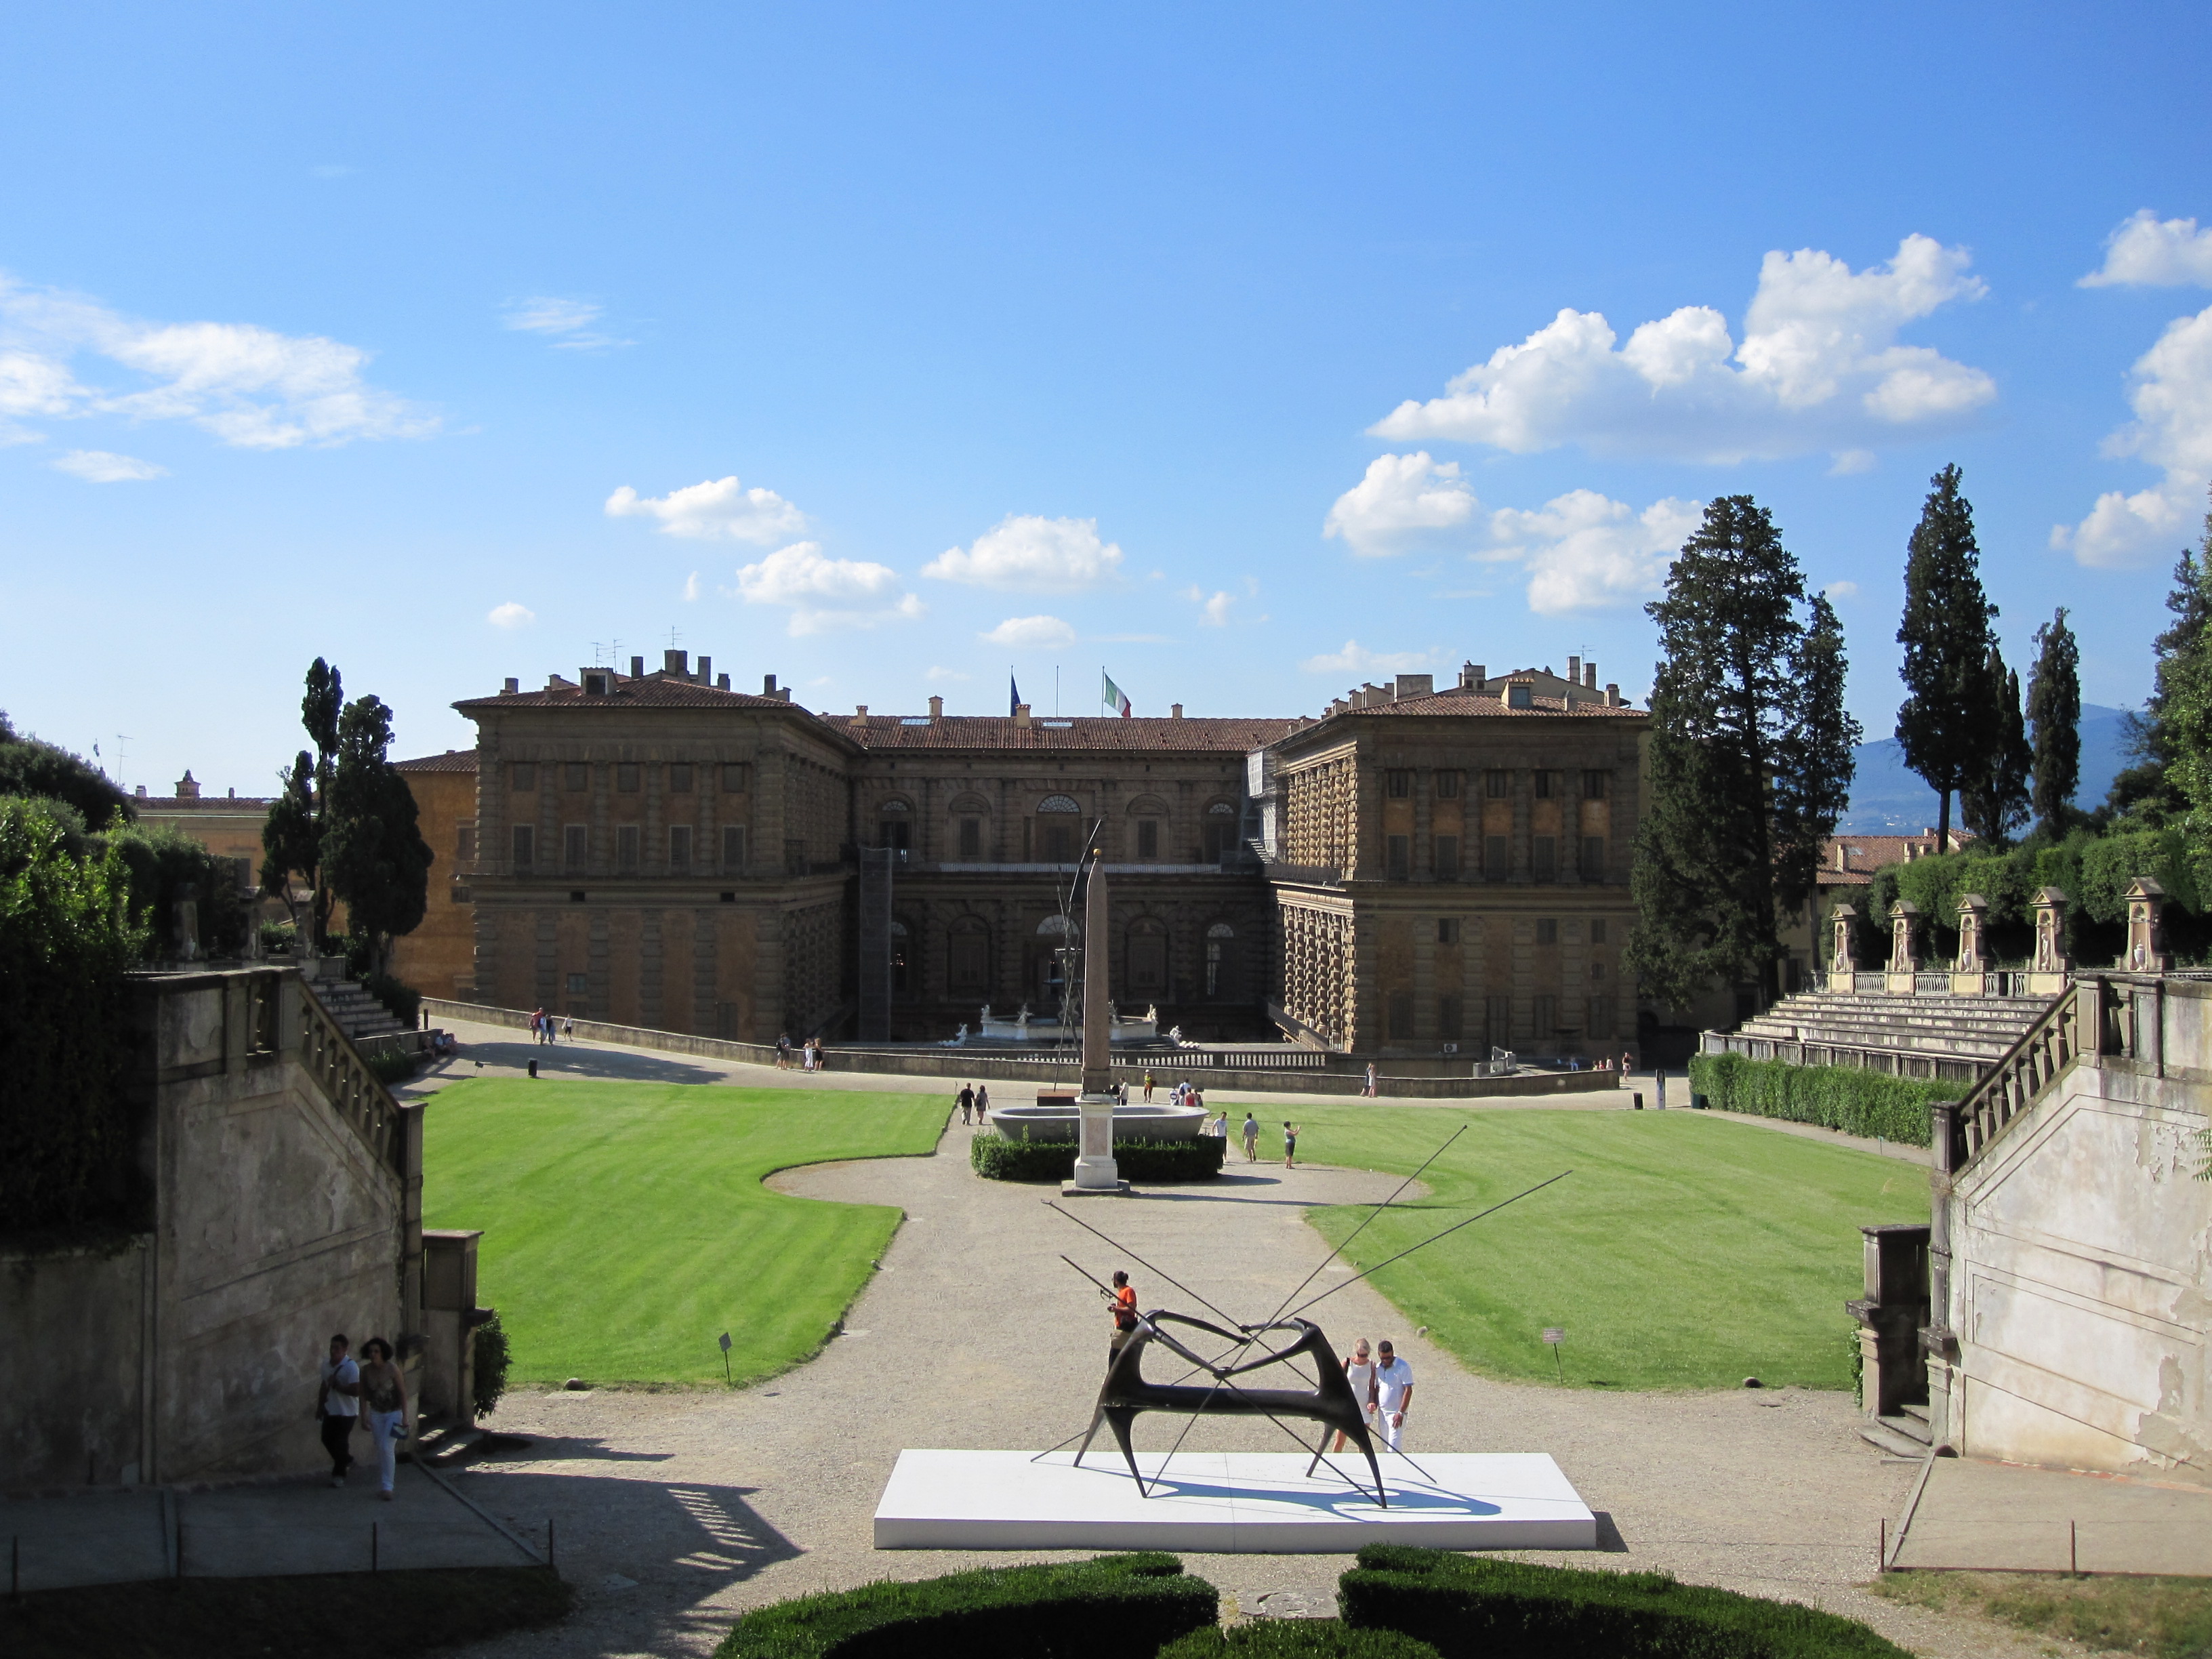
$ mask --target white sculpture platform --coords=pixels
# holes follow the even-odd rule
[[[1154,1549],[1206,1553],[1348,1553],[1382,1540],[1447,1549],[1586,1549],[1597,1547],[1596,1519],[1548,1455],[1380,1454],[1388,1509],[1322,1466],[1306,1480],[1310,1455],[1192,1452],[1138,1454],[1152,1496],[1143,1497],[1111,1445],[1103,1457],[1095,1446],[1079,1469],[1066,1449],[1032,1462],[1031,1454],[1009,1451],[902,1450],[874,1515],[873,1543],[878,1549]],[[1352,1450],[1328,1461],[1363,1482],[1369,1477],[1364,1458]]]

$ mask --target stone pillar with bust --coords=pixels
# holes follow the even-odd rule
[[[1832,951],[1828,988],[1832,992],[1848,994],[1856,992],[1858,967],[1856,960],[1856,911],[1848,903],[1838,903],[1831,913]]]
[[[2055,996],[2068,988],[2071,967],[2064,948],[2065,917],[2069,901],[2062,890],[2054,886],[2039,889],[2032,903],[2034,920],[2035,946],[2027,986],[2032,995]]]
[[[1899,899],[1891,911],[1892,947],[1887,970],[1885,988],[1888,994],[1911,995],[1915,990],[1920,940],[1921,913],[1911,901]]]
[[[1988,969],[1986,944],[1987,900],[1978,893],[1962,894],[1958,903],[1958,945],[1950,975],[1950,989],[1954,995],[1983,995],[1986,991]]]
[[[1112,1149],[1115,1103],[1110,1063],[1109,915],[1107,877],[1098,848],[1086,848],[1090,868],[1083,926],[1083,1000],[1081,1036],[1081,1091],[1078,1098],[1078,1153],[1071,1181],[1061,1188],[1064,1195],[1122,1194],[1129,1191],[1128,1184],[1120,1179]]]
[[[2152,878],[2140,876],[2131,880],[2123,894],[2127,906],[2125,947],[2115,967],[2133,973],[2163,973],[2172,969],[2172,958],[2163,947],[2162,910],[2165,896],[2162,885]]]

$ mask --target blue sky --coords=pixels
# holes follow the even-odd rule
[[[1102,663],[1145,713],[1310,713],[1364,678],[1589,658],[1640,698],[1655,652],[1643,611],[1699,501],[1747,490],[1770,507],[1816,584],[1836,584],[1869,736],[1890,730],[1902,550],[1932,471],[1963,465],[2009,653],[2024,665],[2036,623],[2072,606],[2091,702],[2139,701],[2169,566],[2196,532],[2212,465],[2212,17],[2202,6],[1705,8],[612,8],[56,7],[10,18],[0,112],[0,708],[48,738],[112,756],[127,733],[126,781],[261,791],[296,743],[299,676],[319,651],[394,705],[408,752],[468,743],[453,700],[679,641],[749,688],[775,672],[813,708],[1000,712],[1010,664],[1034,703],[1091,714]]]

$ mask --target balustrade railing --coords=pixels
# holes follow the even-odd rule
[[[301,1061],[332,1103],[332,1106],[382,1164],[404,1176],[400,1109],[387,1090],[369,1069],[340,1026],[304,987],[299,999],[301,1013]]]
[[[2103,986],[2098,980],[2078,981],[2069,994],[2059,997],[1988,1071],[1955,1108],[1951,1168],[1961,1168],[1977,1158],[2081,1054],[2099,1053],[2104,1041]]]

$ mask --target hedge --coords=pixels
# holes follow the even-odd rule
[[[1668,1574],[1553,1568],[1402,1546],[1370,1545],[1358,1552],[1357,1566],[1340,1581],[1339,1604],[1346,1624],[1360,1628],[1395,1630],[1430,1643],[1446,1659],[1556,1659],[1566,1654],[1605,1654],[1611,1659],[1909,1659],[1907,1653],[1862,1624],[1811,1608],[1679,1583]]]
[[[1150,1659],[1167,1643],[1218,1623],[1218,1591],[1206,1581],[1186,1576],[1177,1558],[1155,1552],[1100,1557],[1080,1562],[986,1569],[915,1582],[879,1581],[848,1590],[818,1594],[765,1607],[743,1615],[716,1650],[716,1659],[890,1659],[938,1653],[980,1659]]]
[[[1931,1103],[1961,1098],[1972,1085],[1965,1081],[1905,1079],[1852,1067],[1798,1065],[1725,1054],[1693,1055],[1688,1067],[1690,1091],[1714,1109],[1817,1125],[1855,1135],[1927,1146],[1931,1139]]]
[[[1198,1136],[1186,1140],[1115,1139],[1112,1149],[1121,1179],[1132,1182],[1170,1182],[1210,1179],[1220,1173],[1228,1142],[1224,1137]],[[1060,1182],[1072,1178],[1078,1148],[1072,1141],[1015,1141],[996,1134],[981,1134],[971,1141],[971,1167],[984,1178],[1014,1182]]]
[[[1160,1650],[1158,1659],[1441,1659],[1437,1648],[1395,1631],[1352,1628],[1334,1620],[1269,1619],[1230,1627],[1198,1630]]]

